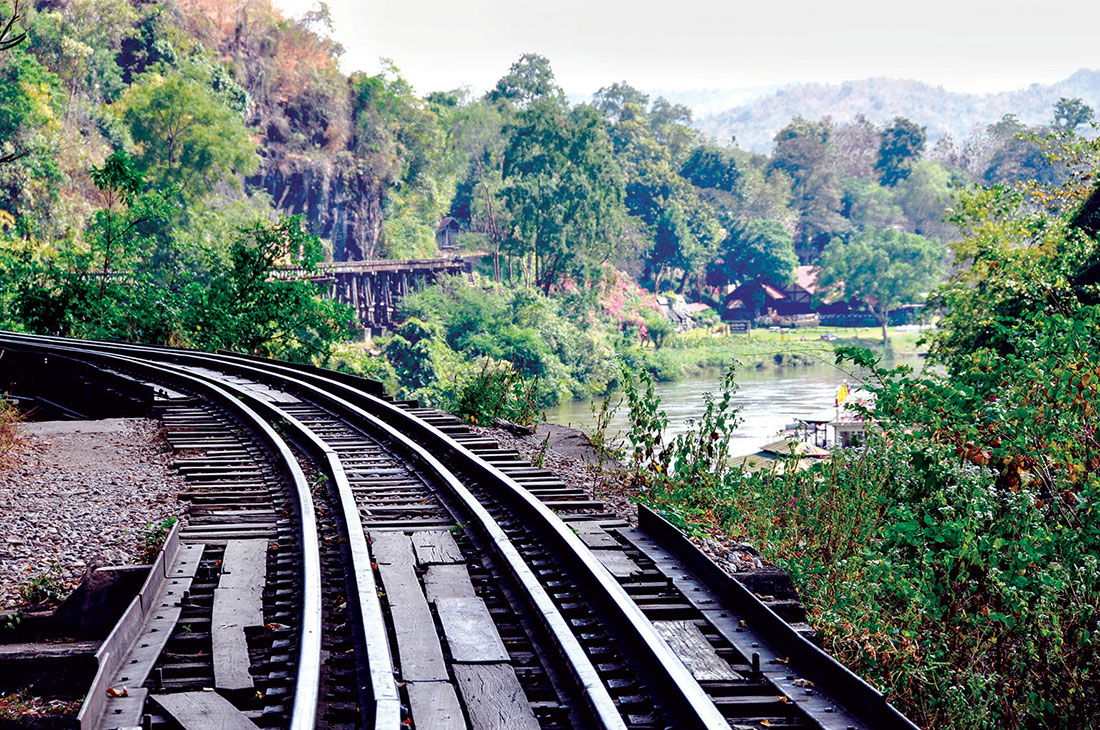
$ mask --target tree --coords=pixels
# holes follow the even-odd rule
[[[91,170],[91,177],[101,197],[101,209],[94,214],[89,231],[93,250],[102,255],[102,268],[98,295],[103,298],[113,264],[117,258],[130,263],[136,252],[137,245],[143,238],[147,224],[161,222],[169,216],[171,208],[166,196],[160,191],[143,195],[145,184],[142,175],[135,170],[132,160],[123,150],[117,150],[107,158],[102,166]]]
[[[1001,184],[1032,180],[1053,185],[1062,174],[1062,168],[1051,160],[1036,138],[1046,133],[1043,129],[1033,129],[1024,124],[1014,114],[1005,114],[1001,120],[988,127],[987,132],[990,141],[988,157],[983,159],[983,165],[979,170],[982,181],[991,184]]]
[[[502,198],[507,202],[513,226],[512,232],[516,250],[531,257],[533,282],[547,292],[569,275],[591,280],[594,275],[593,268],[613,257],[620,242],[624,213],[624,186],[622,172],[614,157],[611,142],[597,112],[591,106],[581,105],[570,110],[561,99],[554,97],[539,100],[520,113],[515,123],[508,131],[509,141],[504,154]]]
[[[837,173],[843,178],[866,178],[877,177],[875,170],[881,144],[881,132],[861,112],[851,122],[838,126],[833,133],[831,139],[835,151],[834,162]]]
[[[318,296],[315,285],[307,280],[287,280],[271,276],[276,267],[287,262],[301,266],[308,272],[323,258],[321,241],[303,230],[301,216],[290,216],[271,223],[258,223],[241,229],[232,246],[230,267],[218,273],[207,288],[193,293],[194,299],[182,317],[186,332],[206,349],[229,349],[271,357],[281,357],[307,362],[315,356],[327,356],[333,344],[352,335],[353,314],[347,306]]]
[[[1054,127],[1065,132],[1073,132],[1080,126],[1091,122],[1094,117],[1094,110],[1081,99],[1061,97],[1054,107]]]
[[[845,185],[842,213],[857,229],[872,228],[886,229],[905,226],[906,221],[904,213],[897,203],[896,195],[892,189],[883,186],[873,179],[848,179]]]
[[[903,117],[896,117],[893,122],[882,131],[878,159],[874,168],[880,175],[880,183],[885,186],[892,186],[909,176],[913,163],[920,158],[926,143],[926,133],[924,128]]]
[[[0,162],[9,163],[0,165],[0,207],[16,217],[18,226],[25,232],[36,231],[40,222],[49,218],[57,198],[62,176],[56,157],[57,137],[60,131],[64,100],[59,77],[43,65],[30,51],[27,43],[11,48],[0,57]]]
[[[0,32],[0,51],[5,51],[11,49],[23,42],[26,38],[26,32],[18,32],[13,34],[12,30],[15,23],[19,18],[18,9],[18,0],[15,1],[11,16],[6,24]],[[0,164],[11,162],[25,155],[27,153],[13,151],[0,155]]]
[[[723,221],[729,233],[720,250],[720,257],[712,263],[708,271],[708,282],[717,285],[763,280],[785,285],[793,280],[798,261],[794,251],[792,234],[776,220],[754,219],[746,223]]]
[[[881,325],[884,345],[889,343],[887,326],[891,312],[902,304],[917,301],[938,281],[943,267],[944,250],[941,244],[919,235],[890,230],[865,230],[848,241],[835,239],[824,249],[821,260],[822,273],[819,280],[822,287],[841,287],[845,297],[862,300]]]
[[[841,187],[830,162],[832,153],[831,140],[832,124],[827,121],[811,122],[797,116],[787,126],[776,134],[771,169],[785,173],[791,177],[793,205],[800,213],[795,239],[797,252],[807,257],[812,256],[829,235],[847,226],[839,214]]]
[[[652,242],[645,261],[645,276],[658,288],[666,272],[679,269],[680,279],[676,286],[681,293],[693,278],[702,273],[705,266],[712,258],[724,234],[709,206],[700,200],[699,191],[677,172],[679,166],[671,149],[660,141],[651,121],[636,104],[627,104],[611,132],[619,158],[626,171],[626,205],[628,212],[644,225],[644,232]],[[707,181],[721,183],[722,172],[707,171],[717,179]]]
[[[178,185],[185,199],[190,201],[208,193],[220,182],[232,182],[254,170],[258,164],[256,149],[240,111],[232,107],[239,102],[232,93],[221,94],[212,87],[213,77],[202,78],[203,70],[193,66],[183,71],[175,69],[148,73],[129,87],[112,107],[114,112],[127,126],[135,146],[135,160],[140,171],[153,187]]]
[[[940,164],[926,158],[913,165],[910,175],[893,188],[894,199],[903,211],[912,231],[918,234],[944,241],[956,234],[956,228],[945,219],[948,204],[951,198],[953,182],[951,174]]]
[[[564,101],[564,93],[556,84],[554,75],[548,59],[538,54],[526,53],[511,65],[508,73],[498,81],[495,87],[486,94],[486,98],[491,102],[511,104],[521,109],[525,109],[537,101],[546,99]]]
[[[729,192],[733,192],[740,178],[740,173],[737,161],[731,152],[712,146],[702,146],[694,149],[681,169],[679,173],[697,187],[712,188]]]
[[[629,103],[641,109],[645,109],[649,101],[649,96],[623,81],[599,89],[593,96],[593,107],[611,122],[617,122],[622,120],[624,111]]]

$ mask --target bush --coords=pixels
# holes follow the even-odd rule
[[[485,359],[479,369],[457,386],[450,402],[446,404],[446,410],[474,424],[491,425],[497,417],[521,424],[530,424],[536,422],[541,414],[538,408],[538,380],[526,380],[510,364]]]

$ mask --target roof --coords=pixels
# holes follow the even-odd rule
[[[819,266],[806,265],[796,266],[795,275],[795,282],[794,286],[812,295],[818,293],[817,279],[821,270]]]
[[[769,284],[765,283],[761,285],[766,294],[773,299],[779,300],[786,299],[786,295],[776,288]]]
[[[689,311],[694,314],[708,310],[713,308],[709,305],[701,302],[696,302],[694,303],[688,303],[686,306]]]
[[[829,451],[808,443],[800,441],[788,440],[781,440],[766,445],[761,448],[761,452],[783,456],[798,456],[823,457],[828,455]]]
[[[736,458],[731,460],[731,465],[741,468],[750,473],[766,470],[780,476],[789,470],[802,471],[813,465],[813,460],[805,459],[789,460],[780,458],[765,452],[758,452],[745,456]]]
[[[437,227],[436,231],[439,232],[449,228],[461,228],[458,220],[451,216],[447,216],[442,219]]]

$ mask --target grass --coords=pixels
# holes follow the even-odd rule
[[[724,367],[731,359],[737,359],[745,369],[758,368],[777,365],[798,366],[833,360],[833,351],[840,346],[860,346],[882,352],[881,330],[875,327],[851,328],[814,327],[801,329],[787,329],[776,331],[757,329],[746,335],[723,335],[701,328],[670,336],[661,351],[675,363],[683,377]],[[922,333],[890,329],[890,350],[894,355],[911,356],[926,351],[918,343]],[[838,335],[839,339],[830,341],[821,339],[824,334]]]

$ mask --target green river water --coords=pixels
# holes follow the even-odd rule
[[[800,367],[770,367],[760,370],[746,370],[737,375],[739,389],[734,401],[741,407],[740,417],[742,421],[731,444],[731,451],[735,456],[753,453],[765,444],[777,440],[783,428],[795,420],[833,407],[837,387],[846,380],[854,387],[858,384],[858,377],[830,365],[820,364]],[[669,419],[669,436],[686,430],[691,419],[697,418],[703,411],[703,393],[715,392],[720,382],[720,374],[716,373],[710,376],[655,384],[655,390]],[[595,424],[595,412],[602,400],[566,402],[548,411],[545,418],[548,422],[575,427],[590,432]],[[624,432],[626,425],[627,414],[625,406],[621,406],[612,420],[609,435]],[[916,357],[906,357],[885,364],[908,364],[918,370],[923,361]]]

